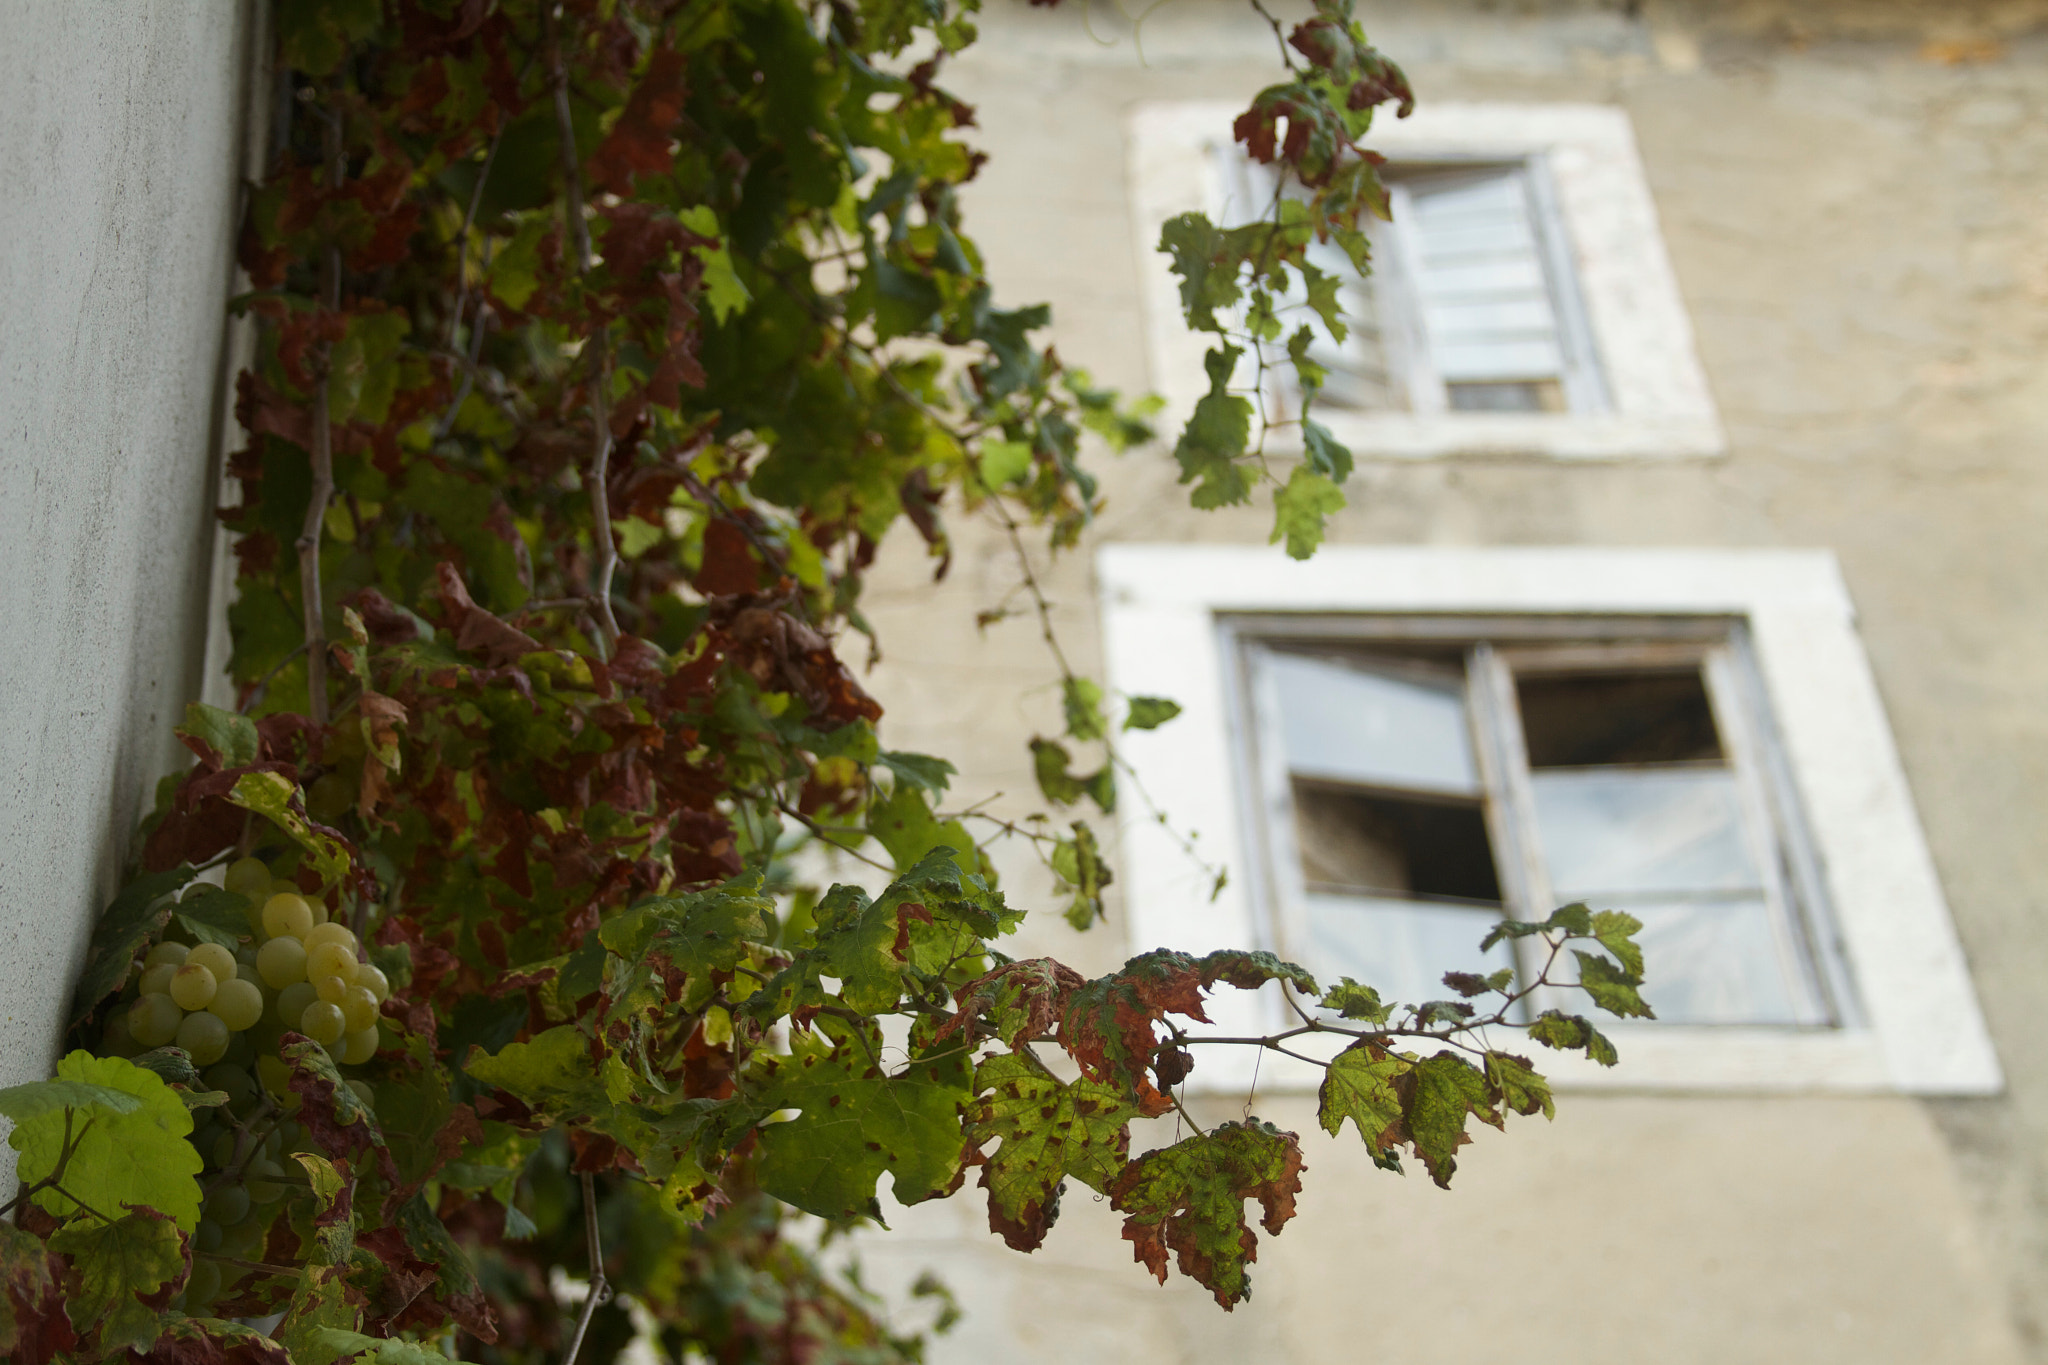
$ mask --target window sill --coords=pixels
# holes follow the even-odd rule
[[[1313,416],[1361,459],[1421,459],[1464,456],[1496,457],[1513,456],[1568,460],[1691,459],[1724,456],[1727,447],[1719,424],[1710,416],[1597,416],[1451,413],[1438,415],[1333,413],[1323,410]]]

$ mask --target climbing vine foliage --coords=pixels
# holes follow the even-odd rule
[[[990,517],[1026,560],[1024,613],[1045,615],[1028,559],[1074,545],[1100,501],[1083,449],[1150,443],[1149,411],[1097,388],[1044,345],[1047,311],[998,302],[958,205],[976,171],[972,110],[937,83],[975,29],[956,0],[279,0],[268,171],[249,191],[239,249],[260,344],[235,393],[244,442],[232,461],[234,711],[193,704],[178,732],[194,761],[161,785],[132,876],[97,926],[55,1078],[0,1092],[22,1183],[0,1232],[0,1353],[15,1361],[281,1362],[610,1359],[635,1335],[716,1361],[895,1362],[919,1356],[851,1279],[825,1270],[790,1209],[837,1229],[977,1183],[994,1233],[1022,1252],[1040,1246],[1072,1181],[1108,1200],[1145,1271],[1192,1276],[1226,1309],[1247,1295],[1259,1239],[1285,1227],[1304,1183],[1301,1139],[1253,1117],[1204,1129],[1178,1098],[1203,1044],[1291,1051],[1323,1067],[1322,1126],[1447,1184],[1469,1124],[1552,1110],[1543,1077],[1499,1035],[1615,1060],[1592,1022],[1554,1006],[1578,985],[1614,1014],[1643,1014],[1633,920],[1576,906],[1500,929],[1539,970],[1446,978],[1446,999],[1398,1004],[1255,951],[1145,952],[1102,979],[1000,949],[1027,911],[999,892],[984,841],[1007,831],[1041,850],[1077,926],[1098,920],[1111,872],[1084,807],[1111,814],[1120,786],[1114,735],[1171,721],[1170,699],[1111,697],[1053,652],[1065,732],[1033,744],[1047,818],[1003,827],[949,805],[950,764],[885,747],[883,715],[841,658],[864,632],[862,578],[885,535],[918,536],[945,573],[948,517]],[[1333,279],[1306,259],[1311,242],[1334,241],[1366,268],[1361,216],[1385,207],[1364,137],[1375,110],[1410,97],[1338,0],[1320,0],[1311,19],[1276,33],[1287,71],[1235,128],[1278,187],[1265,218],[1226,228],[1190,214],[1164,232],[1191,326],[1215,334],[1211,388],[1174,446],[1198,505],[1240,502],[1268,483],[1290,552],[1312,551],[1351,459],[1312,419],[1311,327],[1341,337]],[[1261,1039],[1204,1034],[1216,991],[1264,991],[1297,1022]],[[811,841],[878,864],[880,892],[798,885],[789,855]],[[1294,419],[1267,410],[1267,363],[1293,364]],[[1180,1129],[1147,1151],[1133,1123],[1173,1113]]]

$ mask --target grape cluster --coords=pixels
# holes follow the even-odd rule
[[[226,1103],[200,1112],[190,1140],[204,1160],[202,1217],[197,1227],[191,1276],[180,1298],[187,1312],[216,1300],[242,1275],[234,1261],[259,1261],[280,1200],[306,1183],[289,1154],[308,1149],[303,1127],[292,1119],[300,1100],[288,1088],[290,1069],[277,1052],[286,1031],[301,1033],[324,1047],[336,1062],[353,1066],[369,1062],[378,1050],[380,1005],[391,993],[386,974],[367,960],[354,933],[289,881],[275,879],[262,860],[246,856],[228,867],[224,887],[246,899],[249,932],[234,949],[210,942],[189,945],[167,938],[149,948],[130,1002],[113,1011],[102,1038],[102,1051],[128,1057],[171,1044],[188,1053],[205,1089],[226,1094]],[[367,1081],[347,1081],[366,1105],[375,1097]],[[195,885],[185,898],[209,893]]]
[[[106,1041],[111,1051],[141,1050],[173,1044],[188,1052],[196,1066],[207,1067],[228,1058],[246,1065],[250,1059],[238,1038],[267,1021],[320,1042],[337,1061],[356,1065],[370,1060],[378,1047],[377,1018],[391,987],[384,973],[364,958],[355,935],[346,925],[329,920],[324,904],[299,894],[291,884],[274,882],[262,861],[245,857],[229,867],[225,886],[248,900],[251,939],[235,951],[211,942],[191,947],[167,940],[154,946],[145,960],[134,1003],[111,1023]]]

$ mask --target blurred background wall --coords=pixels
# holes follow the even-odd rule
[[[1597,103],[1626,112],[1726,441],[1712,457],[1579,461],[1511,454],[1387,458],[1364,446],[1331,542],[1428,546],[1800,547],[1836,554],[2006,1078],[1997,1096],[1697,1092],[1562,1094],[1557,1121],[1479,1137],[1449,1194],[1373,1170],[1355,1138],[1317,1131],[1311,1094],[1260,1091],[1256,1112],[1305,1135],[1309,1170],[1301,1220],[1261,1246],[1253,1300],[1226,1318],[1185,1282],[1160,1290],[1117,1242],[1115,1215],[1073,1186],[1059,1228],[1035,1257],[1011,1254],[982,1227],[974,1196],[903,1212],[862,1253],[886,1283],[931,1264],[960,1290],[970,1316],[936,1351],[937,1361],[1239,1361],[1499,1353],[1536,1362],[2048,1360],[2048,1054],[2037,1019],[2048,969],[2048,648],[2040,597],[2048,575],[2048,368],[2048,6],[2020,3],[1360,3],[1366,30],[1430,102]],[[969,221],[1011,303],[1050,301],[1061,358],[1130,393],[1169,387],[1148,349],[1143,279],[1156,228],[1134,218],[1129,116],[1151,102],[1247,99],[1276,76],[1272,34],[1244,5],[1179,0],[1156,7],[991,5],[979,47],[951,70],[950,86],[979,108],[975,142],[993,154],[968,203]],[[935,606],[922,546],[898,544],[865,605],[888,651],[877,681],[893,743],[962,759],[962,802],[1003,791],[994,809],[1025,812],[1035,796],[1025,741],[1060,729],[1054,688],[988,705],[1052,674],[1028,620],[975,632],[972,615],[1016,586],[1007,547],[959,518],[954,565]],[[1271,505],[1195,514],[1169,460],[1147,451],[1107,465],[1101,541],[1265,544]],[[1077,668],[1100,668],[1098,588],[1086,550],[1059,558],[1046,578]],[[1119,917],[1084,936],[1039,913],[1019,946],[1100,973],[1140,948]],[[1028,856],[1011,859],[1013,896],[1050,884]],[[1208,1100],[1208,1120],[1238,1116],[1242,1094]]]

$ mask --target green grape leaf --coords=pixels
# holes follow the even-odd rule
[[[1542,925],[1543,931],[1581,937],[1592,936],[1592,913],[1584,903],[1576,902],[1556,909]]]
[[[701,1010],[715,988],[714,973],[729,972],[748,957],[752,945],[765,941],[773,931],[775,909],[773,901],[762,893],[759,875],[734,880],[710,891],[646,901],[602,925],[595,940],[630,966],[646,964],[690,1010]],[[573,988],[565,992],[571,998],[581,998]]]
[[[248,898],[221,888],[205,886],[199,893],[177,902],[173,910],[174,919],[194,938],[234,950],[251,933],[247,914],[250,904]]]
[[[1031,470],[1033,462],[1032,449],[1029,442],[987,439],[980,444],[979,473],[983,486],[992,491],[1001,489],[1022,478]]]
[[[1331,1060],[1319,1091],[1319,1123],[1331,1136],[1338,1136],[1346,1119],[1353,1123],[1378,1165],[1398,1171],[1398,1158],[1391,1149],[1403,1138],[1401,1098],[1393,1083],[1414,1065],[1413,1060],[1360,1040]]]
[[[197,1087],[202,1084],[200,1074],[186,1051],[174,1045],[165,1045],[137,1055],[132,1060],[138,1066],[155,1073],[166,1082],[175,1086]]]
[[[1247,398],[1228,392],[1227,384],[1242,350],[1228,345],[1210,352],[1206,362],[1213,387],[1197,403],[1173,451],[1182,471],[1179,482],[1196,484],[1190,495],[1191,506],[1204,510],[1247,502],[1251,488],[1250,476],[1241,461],[1247,450],[1253,407]]]
[[[194,702],[187,705],[184,722],[175,732],[203,759],[208,759],[219,769],[245,767],[257,762],[260,755],[260,740],[255,722],[246,716],[199,702]]]
[[[352,864],[348,846],[336,836],[316,829],[303,811],[297,787],[277,772],[249,772],[238,779],[227,800],[269,820],[305,850],[309,864],[326,885],[335,885],[347,875]]]
[[[1091,798],[1104,814],[1113,814],[1115,806],[1115,789],[1113,771],[1107,764],[1092,774],[1077,775],[1070,772],[1071,759],[1067,749],[1055,742],[1035,737],[1031,742],[1035,775],[1041,791],[1048,800],[1058,805],[1071,805],[1086,797]]]
[[[510,1043],[493,1056],[473,1047],[462,1066],[462,1071],[478,1081],[507,1091],[537,1108],[566,1119],[606,1114],[626,1098],[630,1088],[624,1072],[614,1058],[607,1057],[602,1069],[593,1063],[590,1037],[571,1024],[545,1030],[529,1041]]]
[[[1309,468],[1339,484],[1347,479],[1353,468],[1353,453],[1334,437],[1332,433],[1311,419],[1304,418],[1302,422],[1303,442]]]
[[[955,765],[944,759],[927,755],[895,751],[882,751],[875,760],[892,773],[899,784],[906,782],[936,795],[947,790],[950,778],[958,773]]]
[[[144,1101],[136,1094],[109,1086],[67,1080],[53,1080],[25,1083],[0,1090],[0,1113],[18,1124],[71,1108],[84,1111],[98,1106],[119,1114],[131,1113],[141,1108]]]
[[[1575,950],[1573,954],[1579,965],[1579,985],[1601,1009],[1620,1017],[1656,1018],[1653,1010],[1642,998],[1637,990],[1643,979],[1635,973],[1625,970],[1606,957]]]
[[[1501,1118],[1493,1106],[1485,1076],[1457,1053],[1446,1050],[1416,1062],[1391,1082],[1402,1103],[1401,1114],[1405,1135],[1439,1187],[1447,1188],[1456,1169],[1455,1150],[1470,1141],[1464,1126],[1469,1115],[1500,1127]]]
[[[397,1171],[374,1114],[340,1075],[325,1048],[297,1033],[286,1033],[279,1049],[279,1057],[291,1068],[287,1085],[302,1100],[294,1118],[304,1127],[311,1142],[331,1157],[372,1155],[391,1184],[397,1184]]]
[[[314,1335],[316,1350],[325,1356],[324,1362],[317,1356],[306,1365],[327,1365],[344,1360],[387,1365],[450,1365],[448,1358],[429,1347],[403,1340],[374,1338],[360,1333],[331,1328],[321,1328]]]
[[[1536,1041],[1557,1050],[1583,1050],[1589,1058],[1604,1066],[1614,1066],[1618,1060],[1618,1055],[1612,1044],[1583,1016],[1568,1015],[1556,1010],[1547,1010],[1528,1026],[1529,1036]]]
[[[193,1123],[178,1095],[158,1076],[121,1058],[102,1058],[77,1050],[58,1062],[56,1080],[119,1090],[139,1099],[137,1108],[124,1112],[98,1107],[72,1113],[71,1136],[76,1144],[59,1186],[39,1190],[33,1200],[61,1218],[77,1212],[81,1203],[111,1219],[124,1206],[152,1208],[172,1219],[180,1230],[191,1231],[198,1221],[200,1157],[187,1140]],[[23,1185],[33,1185],[56,1173],[66,1136],[65,1111],[47,1111],[17,1124],[8,1139],[19,1154],[18,1175]]]
[[[838,884],[819,901],[814,911],[813,946],[802,952],[755,996],[754,1010],[773,1009],[784,1012],[803,1003],[823,1003],[819,977],[837,977],[841,983],[839,997],[852,1008],[868,1015],[892,1009],[903,995],[903,977],[910,958],[913,922],[931,923],[931,912],[922,904],[899,897],[871,901],[859,887]]]
[[[130,1347],[145,1352],[156,1338],[162,1304],[151,1305],[141,1301],[159,1297],[161,1289],[184,1276],[186,1255],[184,1239],[173,1222],[149,1209],[139,1209],[106,1224],[87,1217],[71,1224],[51,1236],[50,1247],[68,1257],[76,1283],[68,1298],[67,1311],[81,1335],[98,1329],[100,1349],[111,1354]]]
[[[1304,560],[1312,556],[1324,539],[1326,517],[1347,506],[1344,496],[1331,479],[1304,464],[1295,466],[1285,485],[1275,490],[1275,524],[1268,543],[1286,542],[1286,553],[1294,559]]]
[[[1128,707],[1123,726],[1124,730],[1153,730],[1180,715],[1183,708],[1176,702],[1165,698],[1143,696],[1133,696],[1128,699]]]
[[[1547,927],[1544,923],[1504,919],[1497,922],[1481,940],[1480,949],[1483,954],[1499,943],[1506,940],[1523,938],[1543,933]]]
[[[1272,953],[1264,951],[1226,949],[1212,952],[1201,959],[1198,965],[1202,985],[1207,988],[1219,982],[1250,991],[1270,981],[1283,981],[1308,996],[1319,996],[1321,992],[1312,975],[1300,966],[1280,959]]]
[[[1073,838],[1057,840],[1049,859],[1050,866],[1066,890],[1074,892],[1064,917],[1075,929],[1086,930],[1107,916],[1102,893],[1115,879],[1092,830],[1085,822],[1075,821],[1071,826]]]
[[[1644,962],[1641,948],[1633,939],[1643,928],[1641,921],[1623,912],[1615,911],[1599,911],[1592,916],[1591,931],[1593,936],[1617,961],[1625,972],[1641,978],[1644,972]]]
[[[966,1131],[969,1143],[978,1150],[999,1139],[997,1151],[985,1157],[979,1185],[989,1191],[989,1226],[1014,1249],[1029,1252],[1040,1246],[1058,1215],[1060,1192],[1069,1175],[1098,1192],[1106,1192],[1127,1161],[1129,1120],[1139,1115],[1114,1088],[1083,1078],[1066,1085],[1017,1053],[1003,1053],[985,1060],[975,1071],[975,1090],[984,1091],[969,1108]]]
[[[332,1162],[314,1153],[296,1152],[291,1158],[304,1170],[316,1207],[312,1222],[313,1234],[312,1262],[319,1265],[346,1266],[354,1246],[353,1186],[343,1178]]]
[[[897,781],[886,799],[873,804],[866,819],[869,833],[885,848],[898,870],[910,869],[926,858],[934,849],[945,847],[966,871],[981,872],[984,864],[966,827],[958,820],[939,820],[933,812],[926,788],[920,782]]]
[[[702,264],[704,297],[721,325],[733,314],[741,311],[752,301],[751,293],[735,270],[728,243],[721,238],[715,212],[707,205],[700,204],[681,210],[677,216],[685,227],[699,236],[720,239],[715,245],[693,244],[690,250]]]
[[[1103,691],[1099,685],[1085,678],[1070,675],[1062,683],[1062,702],[1066,735],[1082,742],[1104,739],[1107,734],[1107,723],[1102,711]]]
[[[1383,1002],[1377,990],[1345,977],[1321,996],[1322,1009],[1336,1011],[1344,1018],[1379,1024],[1385,1023],[1394,1007]]]
[[[322,1344],[326,1330],[355,1331],[361,1324],[363,1312],[349,1301],[348,1267],[317,1264],[303,1265],[290,1302],[273,1332],[294,1365],[324,1365]]]
[[[1555,1105],[1547,1079],[1535,1071],[1529,1059],[1501,1052],[1489,1052],[1485,1059],[1485,1074],[1495,1102],[1516,1113],[1527,1116],[1540,1112],[1548,1119],[1554,1119]]]
[[[1226,1311],[1251,1294],[1245,1266],[1256,1256],[1256,1237],[1245,1220],[1244,1200],[1257,1198],[1263,1210],[1262,1226],[1275,1235],[1293,1215],[1303,1163],[1297,1135],[1254,1118],[1223,1125],[1130,1161],[1109,1190],[1113,1207],[1127,1215],[1122,1235],[1134,1245],[1134,1258],[1166,1282],[1169,1252],[1176,1256],[1181,1272],[1207,1287]]]
[[[896,1076],[885,1073],[876,1062],[882,1045],[879,1031],[863,1024],[858,1032],[835,1042],[811,1036],[794,1039],[789,1056],[770,1059],[754,1098],[764,1109],[799,1109],[795,1118],[759,1129],[759,1181],[764,1190],[787,1203],[820,1217],[843,1218],[864,1214],[880,1217],[875,1188],[883,1172],[892,1173],[894,1198],[908,1205],[951,1191],[961,1176],[963,1148],[959,1108],[970,1098],[969,1070],[963,1053],[942,1059],[916,1058]]]
[[[122,888],[96,924],[87,953],[87,960],[74,993],[70,1024],[74,1027],[83,1022],[105,997],[121,989],[143,948],[163,926],[171,912],[171,904],[161,899],[181,889],[195,873],[188,864],[161,872],[145,874]]]

